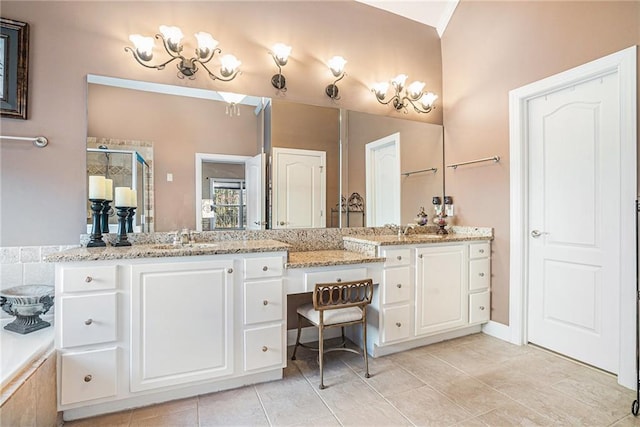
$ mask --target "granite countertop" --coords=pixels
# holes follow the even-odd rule
[[[380,257],[370,256],[366,254],[358,252],[343,250],[321,250],[317,251],[297,252],[290,252],[288,261],[284,268],[303,268],[328,266],[377,262],[384,262],[386,258]]]
[[[446,235],[428,234],[411,234],[399,236],[395,235],[361,235],[344,236],[342,241],[359,244],[363,244],[379,246],[404,245],[427,243],[433,243],[456,242],[465,241],[492,240],[493,236],[489,234],[473,233],[450,233]]]
[[[99,248],[91,248],[81,247],[51,254],[46,257],[45,261],[52,262],[62,262],[104,260],[150,258],[226,254],[267,252],[288,251],[291,245],[275,240],[234,240],[230,241],[200,242],[182,246],[170,244],[136,244],[126,247],[116,247],[110,246]]]

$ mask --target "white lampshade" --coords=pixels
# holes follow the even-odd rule
[[[378,98],[382,99],[384,98],[389,87],[389,83],[387,82],[377,82],[372,85],[372,89]]]
[[[420,81],[415,81],[409,85],[407,89],[408,92],[411,98],[416,98],[420,97],[425,86],[425,83]]]
[[[336,77],[340,76],[344,71],[345,66],[347,62],[343,57],[339,56],[334,56],[328,61],[328,65],[332,72]]]
[[[432,108],[434,103],[438,98],[438,96],[431,92],[427,92],[429,93],[424,94],[420,100],[421,104],[426,108]]]
[[[161,25],[159,28],[164,38],[169,42],[176,45],[180,45],[181,41],[184,36],[180,28],[175,26],[171,26]]]
[[[281,66],[286,64],[292,49],[292,47],[281,43],[276,43],[272,48],[273,54]]]
[[[199,32],[193,35],[197,38],[199,54],[201,58],[205,58],[209,56],[212,52],[218,45],[219,42],[213,38],[211,34],[204,32]]]
[[[137,53],[140,58],[145,61],[152,59],[153,55],[154,39],[151,37],[146,37],[139,34],[132,34],[129,38],[132,43],[133,43]]]
[[[221,65],[221,71],[224,76],[228,76],[233,74],[240,67],[241,63],[234,55],[228,54],[220,57]]]
[[[399,74],[392,80],[392,84],[393,83],[397,86],[400,91],[404,86],[408,77],[406,74]]]

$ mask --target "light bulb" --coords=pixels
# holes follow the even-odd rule
[[[344,68],[347,62],[343,57],[339,56],[334,56],[328,61],[328,65],[332,72],[335,77],[339,76],[344,72]]]
[[[228,54],[220,57],[221,65],[221,72],[224,77],[228,77],[235,73],[237,69],[241,64],[241,62],[234,55]]]
[[[151,37],[146,37],[139,34],[134,34],[129,37],[130,41],[135,45],[136,52],[140,59],[144,61],[148,61],[152,59],[153,55],[154,39]]]
[[[273,54],[279,65],[282,66],[286,65],[287,61],[293,47],[280,43],[276,43],[272,48]]]

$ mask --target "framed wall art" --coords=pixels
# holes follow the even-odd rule
[[[4,118],[27,119],[28,62],[29,52],[29,27],[27,23],[17,21],[5,18],[0,18],[1,29],[0,40],[0,99],[1,109],[0,116]]]

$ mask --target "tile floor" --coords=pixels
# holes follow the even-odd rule
[[[633,417],[629,412],[636,392],[620,387],[613,376],[576,363],[532,346],[515,346],[483,334],[477,334],[375,359],[370,359],[371,378],[365,380],[362,358],[352,353],[334,352],[326,357],[325,390],[318,390],[319,376],[315,354],[305,349],[299,350],[298,361],[289,361],[284,373],[284,380],[261,384],[88,419],[64,423],[72,427],[97,426],[333,426],[348,425],[377,426],[501,426],[524,425],[557,426],[640,426],[640,418]]]

